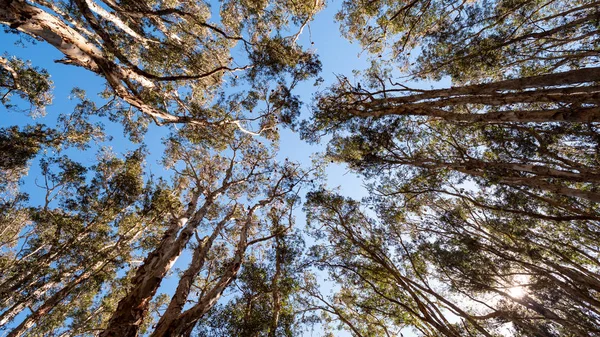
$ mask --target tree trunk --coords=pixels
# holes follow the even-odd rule
[[[282,262],[281,245],[279,237],[276,237],[276,242],[275,271],[272,282],[272,295],[273,315],[272,319],[269,333],[269,337],[276,337],[276,331],[278,326],[279,318],[281,310],[281,296],[279,288],[279,280],[281,276],[282,270],[281,271],[283,260]]]
[[[152,298],[155,294],[165,276],[180,255],[191,234],[186,235],[183,233],[177,238],[177,233],[180,228],[178,225],[172,225],[163,237],[159,246],[145,258],[143,264],[138,268],[134,277],[131,283],[133,286],[119,302],[116,310],[112,315],[105,330],[98,336],[103,337],[113,336],[116,337],[135,337],[147,313]]]
[[[207,255],[216,237],[220,234],[226,223],[231,219],[228,216],[218,223],[210,237],[205,237],[199,245],[194,251],[192,259],[189,266],[180,279],[176,290],[167,308],[161,317],[151,337],[164,335],[171,325],[180,315],[185,305],[193,283],[196,276],[201,270],[204,265]]]
[[[151,300],[160,286],[163,279],[181,254],[191,237],[195,229],[205,216],[214,201],[214,195],[209,195],[200,209],[194,213],[198,196],[188,207],[182,218],[173,220],[171,226],[164,234],[158,247],[145,258],[143,264],[139,266],[134,277],[131,282],[133,286],[119,302],[116,310],[112,315],[105,330],[100,333],[99,337],[135,337],[147,313]]]
[[[155,337],[178,337],[193,328],[196,322],[216,304],[223,292],[234,280],[241,267],[248,244],[248,234],[252,221],[254,209],[251,209],[241,230],[240,237],[233,259],[229,264],[224,273],[212,288],[200,299],[198,303],[183,313],[167,327],[160,334],[156,333],[151,336]]]
[[[354,92],[350,95],[358,98],[356,103],[349,103],[348,112],[359,117],[378,117],[390,115],[421,116],[444,119],[448,121],[469,123],[478,122],[492,123],[515,122],[591,122],[600,121],[600,87],[594,85],[580,86],[585,83],[591,83],[600,80],[600,68],[587,68],[557,73],[500,81],[496,82],[443,89],[429,90],[410,95],[394,97],[376,98],[370,93]],[[458,113],[447,109],[466,105],[481,105],[501,107],[510,107],[503,110],[483,113]],[[538,110],[518,108],[514,109],[509,106],[513,104],[526,104],[529,103],[544,103],[570,105],[569,107],[553,108]]]

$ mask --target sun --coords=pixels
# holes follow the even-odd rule
[[[529,276],[527,275],[518,275],[513,278],[511,286],[508,289],[508,293],[511,297],[516,298],[520,298],[524,297],[527,293],[526,284],[529,283]]]
[[[516,298],[521,298],[525,296],[527,292],[526,291],[522,286],[517,286],[509,288],[508,292],[511,297]]]

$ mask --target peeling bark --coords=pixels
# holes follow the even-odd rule
[[[235,123],[240,121],[230,121],[210,122],[205,119],[174,115],[166,111],[159,109],[147,103],[140,97],[138,92],[132,89],[132,81],[148,90],[156,90],[156,85],[148,73],[140,74],[141,70],[132,67],[133,65],[122,65],[115,62],[107,53],[118,53],[117,49],[106,52],[102,50],[80,33],[55,16],[22,0],[0,0],[0,23],[31,36],[36,39],[46,41],[66,56],[58,62],[82,67],[104,77],[110,86],[118,96],[128,103],[153,119],[157,124],[172,123],[185,123],[203,126],[222,126]],[[226,67],[220,67],[205,74],[190,76],[191,79],[207,77],[217,72],[230,69]],[[85,15],[86,11],[92,12],[84,1],[76,1]],[[111,44],[110,36],[106,35],[102,38],[106,44]],[[175,77],[172,81],[179,79]],[[159,79],[159,76],[152,76]]]
[[[195,323],[215,305],[221,296],[223,292],[234,280],[241,267],[248,244],[248,236],[252,221],[252,216],[256,208],[250,210],[247,216],[247,220],[243,224],[235,253],[233,258],[224,272],[212,288],[201,297],[198,303],[178,316],[170,325],[165,327],[160,333],[155,332],[152,337],[177,337],[183,335],[186,331],[190,331],[194,327]]]
[[[201,270],[205,263],[207,254],[211,248],[214,241],[221,232],[226,224],[230,219],[231,214],[218,223],[210,237],[206,237],[200,242],[198,247],[194,250],[191,262],[187,269],[181,277],[175,292],[167,308],[160,319],[151,337],[164,335],[171,325],[180,315],[190,293],[194,279]]]

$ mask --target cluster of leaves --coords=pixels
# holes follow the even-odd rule
[[[53,102],[51,93],[52,85],[49,74],[47,71],[34,67],[30,64],[15,57],[11,58],[0,57],[0,102],[6,109],[11,110],[17,109],[18,104],[11,102],[11,96],[17,95],[22,100],[26,101],[30,104],[29,111],[31,115],[40,115],[45,113],[45,107]]]

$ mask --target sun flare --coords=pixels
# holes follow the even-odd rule
[[[517,298],[521,298],[526,295],[526,290],[521,286],[518,286],[510,288],[508,292],[511,297]]]
[[[508,289],[508,293],[511,297],[516,298],[520,298],[524,297],[527,293],[526,285],[529,281],[529,276],[527,275],[518,275],[513,278],[511,286]]]

